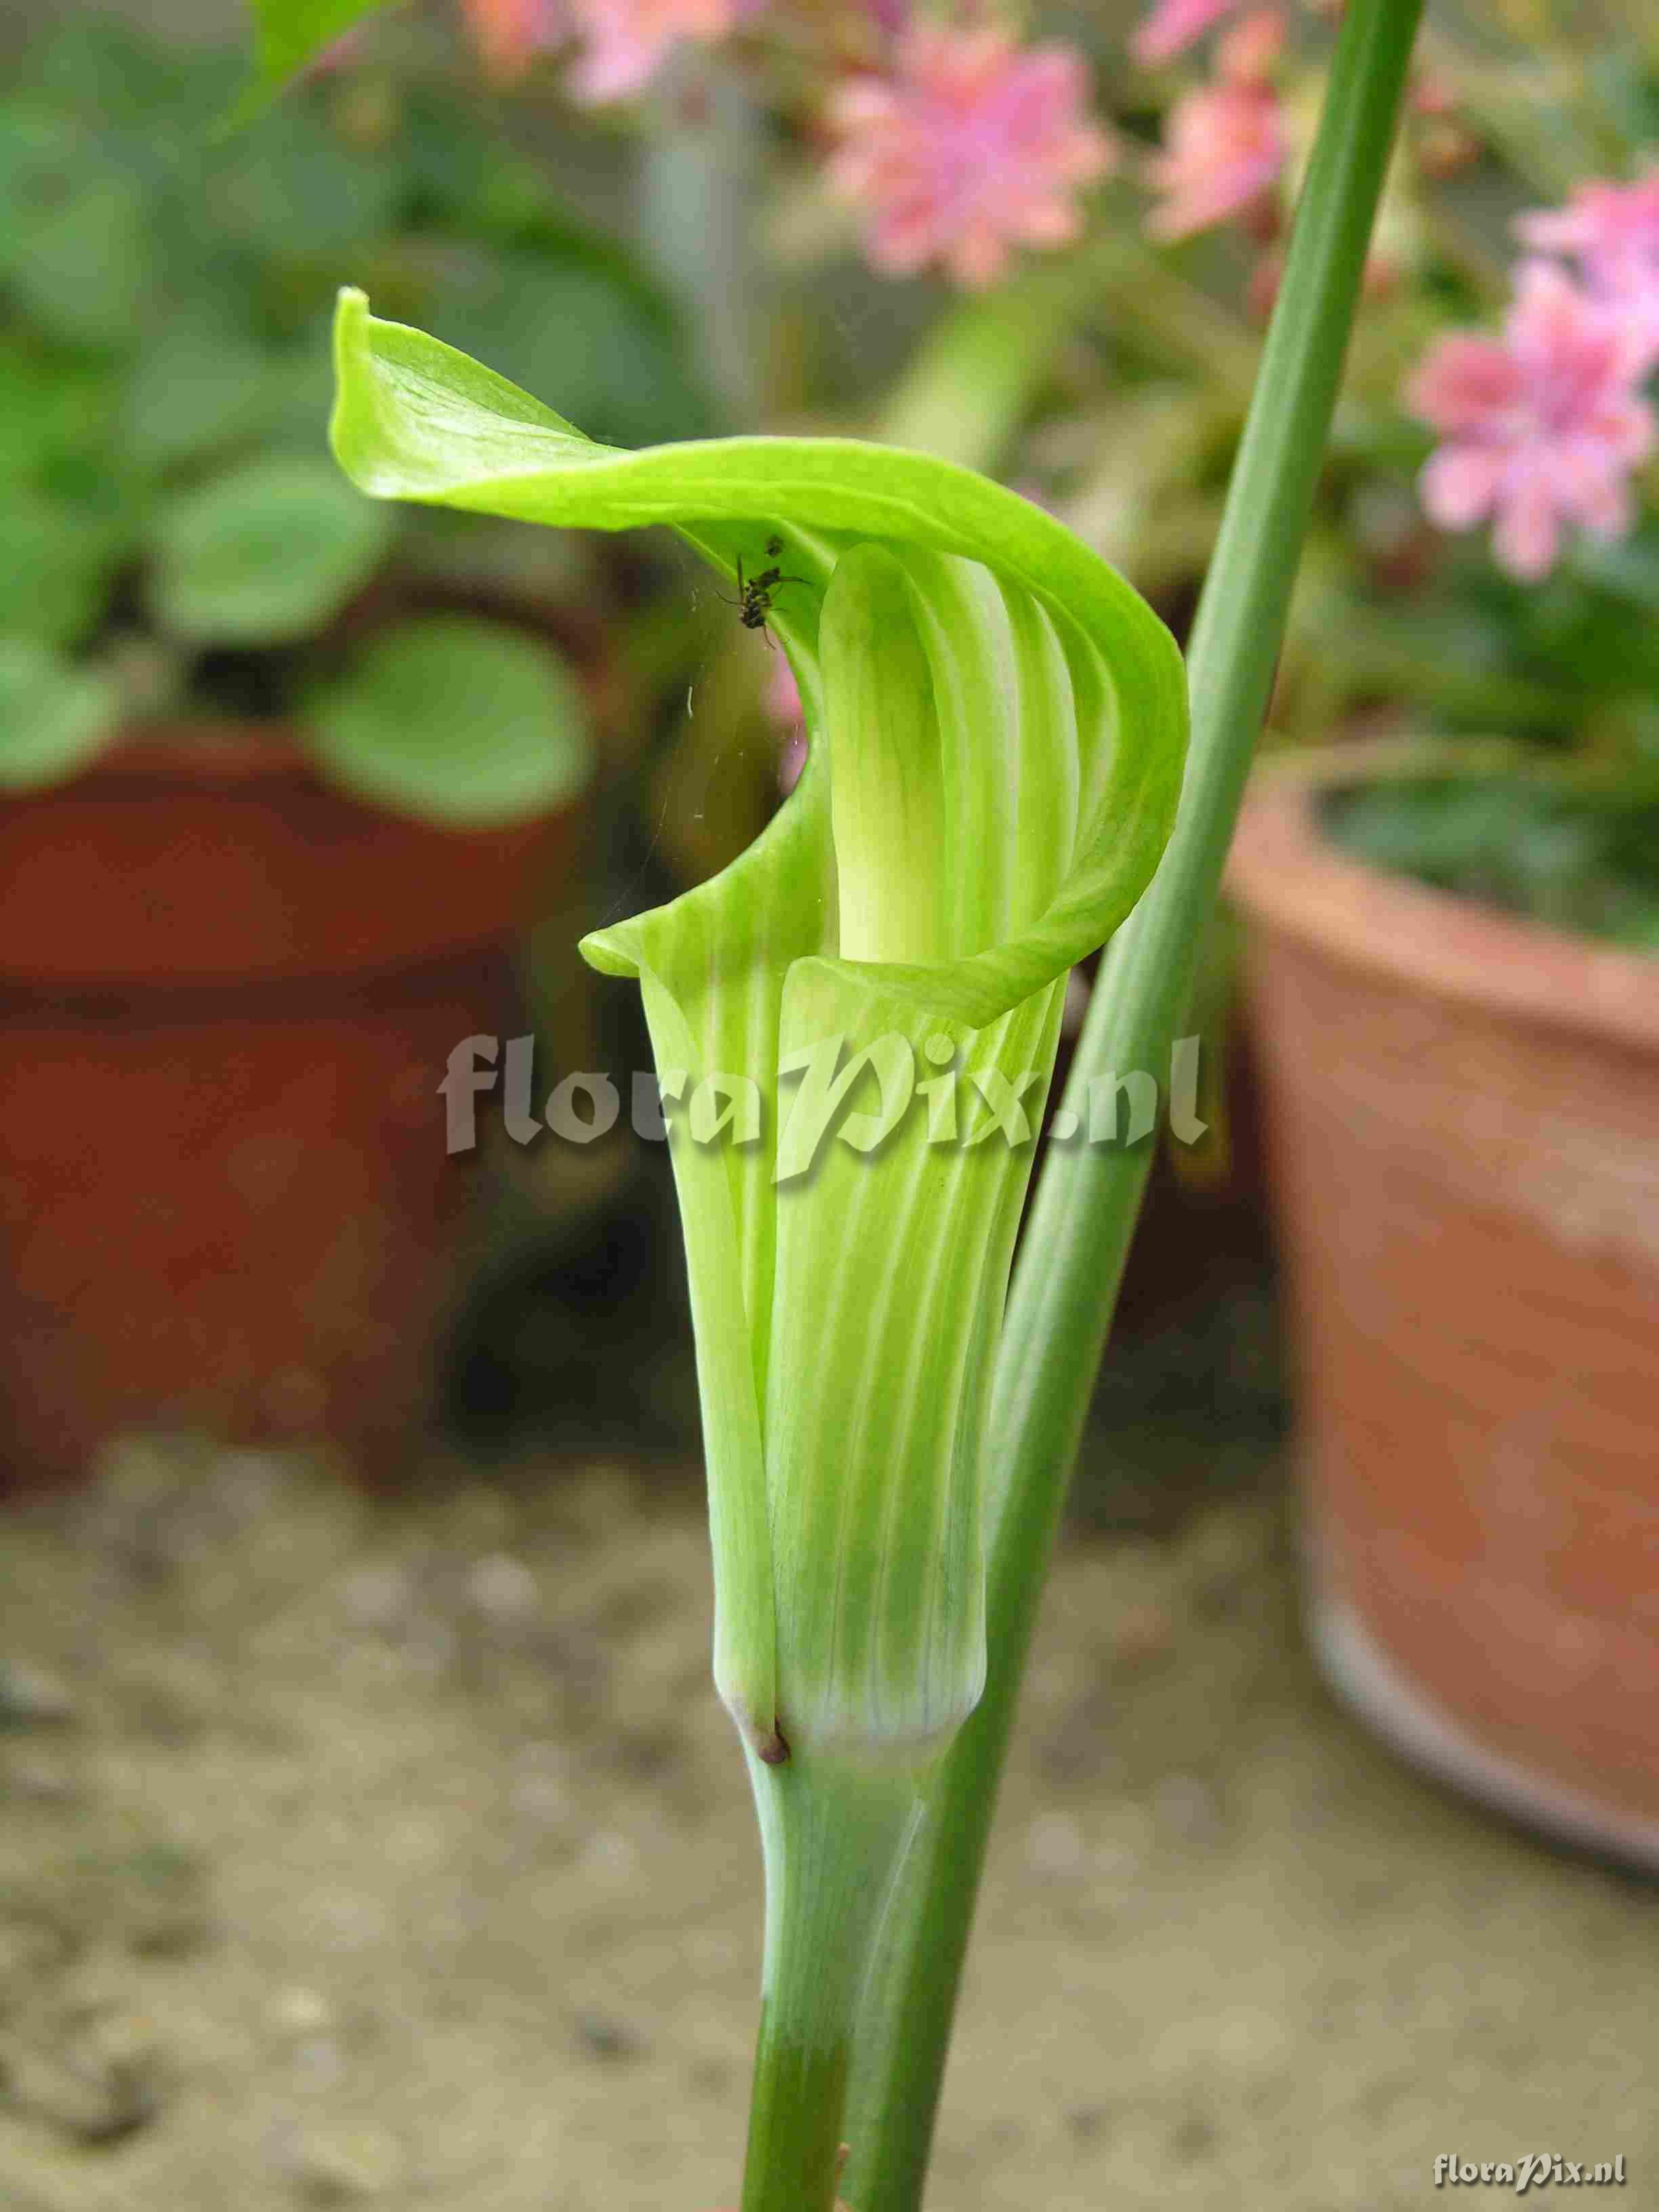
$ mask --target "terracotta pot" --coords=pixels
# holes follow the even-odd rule
[[[1376,1724],[1426,1765],[1555,1832],[1659,1863],[1659,961],[1546,931],[1341,855],[1319,832],[1316,791],[1279,780],[1248,804],[1229,878],[1253,924],[1245,972],[1267,1097],[1269,1164],[1287,1255],[1300,1359],[1312,1632],[1330,1679]]]
[[[289,746],[236,727],[125,744],[74,782],[0,807],[0,1034],[8,1072],[0,1231],[0,1455],[14,1483],[66,1479],[113,1430],[183,1425],[244,1442],[326,1434],[373,1460],[394,1448],[424,1406],[432,1345],[471,1182],[467,1159],[446,1158],[440,1079],[453,1042],[510,1018],[509,935],[526,914],[535,875],[569,854],[566,821],[456,835],[363,809],[322,785]]]

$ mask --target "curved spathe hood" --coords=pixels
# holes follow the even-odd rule
[[[735,1114],[721,1141],[699,1142],[682,1115],[673,1140],[696,1328],[716,1571],[716,1677],[755,1751],[777,1759],[786,1741],[890,1746],[906,1757],[948,1734],[976,1699],[982,1678],[983,1407],[1066,971],[1117,927],[1151,877],[1173,822],[1185,737],[1185,680],[1169,634],[1127,585],[1052,517],[986,479],[929,457],[845,440],[743,437],[624,452],[594,444],[529,396],[431,337],[371,317],[362,295],[343,294],[338,317],[335,453],[366,492],[602,530],[668,524],[730,579],[780,565],[791,580],[769,616],[797,674],[811,742],[805,773],[770,828],[726,871],[679,899],[584,940],[593,965],[640,981],[659,1068],[688,1097],[714,1076],[752,1085],[760,1107],[752,1135]]]

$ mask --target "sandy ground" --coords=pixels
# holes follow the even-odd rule
[[[353,2203],[457,2212],[705,2212],[733,2197],[755,2002],[759,1872],[741,1765],[707,1680],[708,1571],[691,1472],[550,1460],[413,1504],[379,1504],[281,1463],[126,1448],[91,1495],[6,1523],[0,1723],[0,2203],[10,2212],[267,2212]],[[1073,1534],[1053,1585],[981,1914],[936,2161],[934,2212],[1079,2212],[1150,2205],[1381,2212],[1433,2201],[1433,2156],[1626,2155],[1626,2203],[1659,2205],[1650,2087],[1655,1902],[1647,1885],[1553,1853],[1407,1773],[1328,1704],[1298,1642],[1284,1498],[1261,1484],[1198,1500],[1173,1532]]]

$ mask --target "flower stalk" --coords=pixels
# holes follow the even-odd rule
[[[886,1774],[810,1754],[771,1769],[751,1765],[768,1879],[762,2002],[745,2161],[743,2212],[831,2212],[843,2160],[842,2126],[856,2022],[878,1933],[922,1812],[921,1780],[903,1769]]]

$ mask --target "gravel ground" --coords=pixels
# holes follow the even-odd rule
[[[551,1459],[390,1504],[280,1462],[126,1446],[79,1499],[14,1513],[6,1526],[0,1704],[0,2202],[11,2212],[272,2212],[356,2204],[463,2212],[702,2212],[733,2197],[757,1968],[758,1865],[742,1766],[708,1681],[708,1576],[694,1470]],[[1654,1917],[1649,1886],[1550,1850],[1419,1782],[1330,1706],[1298,1640],[1285,1503],[1273,1482],[1218,1497],[1201,1481],[1179,1527],[1074,1534],[1052,1587],[982,1908],[936,2161],[934,2212],[1100,2212],[1108,2206],[1384,2212],[1431,2201],[1434,2155],[1626,2157],[1626,2203],[1659,2204],[1650,2088]]]

